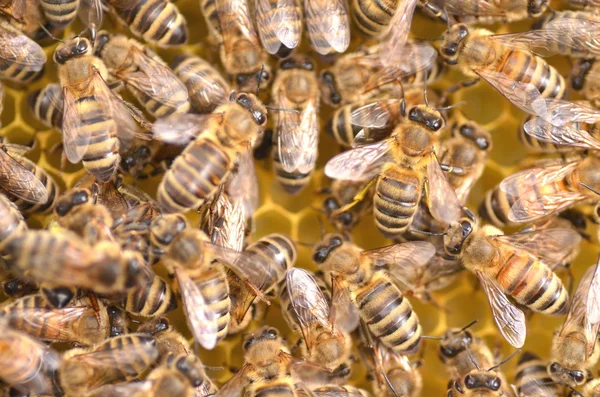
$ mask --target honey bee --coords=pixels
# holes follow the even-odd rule
[[[518,393],[517,396],[526,396],[537,397],[556,396],[561,395],[561,387],[550,378],[546,369],[546,363],[533,353],[529,352],[523,352],[520,357],[515,372],[516,385]]]
[[[212,113],[218,106],[226,101],[231,90],[228,82],[222,77],[221,73],[205,60],[197,56],[185,54],[181,54],[176,57],[172,65],[174,73],[187,88],[191,104],[194,111],[198,113]]]
[[[413,242],[393,245],[373,250],[363,251],[351,243],[345,242],[340,235],[327,235],[315,248],[312,259],[331,277],[333,285],[332,304],[335,308],[349,308],[356,311],[373,336],[395,353],[402,354],[414,353],[419,349],[421,342],[421,328],[417,316],[408,300],[392,280],[387,271],[381,269],[385,266],[390,269],[396,267],[419,267],[433,256],[435,248],[427,242]]]
[[[24,333],[11,329],[2,320],[0,338],[0,379],[22,393],[29,393],[54,395],[53,375],[60,365],[60,356],[46,345],[40,342]]]
[[[41,46],[31,39],[24,35],[21,31],[14,27],[6,19],[0,19],[0,79],[8,80],[16,83],[25,84],[32,82],[40,78],[43,74],[45,64],[47,59],[46,55]]]
[[[256,31],[253,24],[247,0],[201,0],[200,5],[208,27],[212,40],[220,46],[219,51],[222,65],[226,73],[234,79],[234,85],[238,91],[254,92],[262,83],[267,84],[271,78],[270,68],[267,64],[267,54],[262,48]]]
[[[60,309],[56,309],[49,305],[42,295],[29,295],[3,306],[0,312],[0,316],[8,325],[14,329],[28,334],[43,341],[56,342],[67,342],[82,345],[90,345],[102,342],[110,336],[111,330],[111,324],[107,310],[101,301],[97,301],[98,308],[94,308],[87,299],[83,298],[71,305]]]
[[[440,112],[426,105],[418,105],[409,110],[405,121],[397,126],[390,137],[382,141],[363,145],[336,156],[325,165],[325,174],[332,179],[355,181],[371,181],[368,185],[375,183],[373,206],[376,226],[386,238],[399,238],[409,229],[425,190],[428,207],[435,219],[452,220],[458,216],[460,207],[456,195],[443,174],[435,154],[435,148],[438,144],[438,135],[445,125],[445,121]],[[384,124],[392,115],[390,108],[398,106],[404,111],[403,102],[388,100],[376,102],[361,108],[353,114],[354,124],[371,128]]]
[[[110,324],[110,338],[126,334],[129,332],[129,319],[126,313],[122,310],[112,305],[107,307],[107,311]]]
[[[496,370],[501,363],[486,370],[481,368],[474,362],[478,369],[473,370],[468,374],[452,382],[451,383],[447,396],[450,397],[466,396],[473,397],[477,396],[504,397],[512,396],[512,393],[506,389],[506,380],[504,380],[500,372]]]
[[[510,296],[519,304],[525,306],[534,311],[550,315],[564,315],[568,308],[568,295],[561,280],[550,268],[553,264],[561,261],[570,247],[579,244],[582,236],[570,229],[544,229],[510,235],[505,235],[497,228],[487,225],[479,227],[476,218],[469,210],[465,210],[466,217],[451,223],[444,237],[444,246],[450,255],[459,255],[463,265],[477,276],[488,299],[494,319],[502,335],[512,346],[519,347],[523,345],[526,335],[524,313],[507,299],[506,295]]]
[[[308,271],[298,268],[292,268],[287,271],[286,282],[280,293],[280,299],[283,310],[283,315],[290,328],[297,332],[302,334],[304,343],[300,344],[302,351],[302,357],[329,369],[334,370],[343,365],[348,365],[352,347],[352,342],[349,333],[345,332],[334,325],[334,320],[330,308],[330,303],[320,289],[315,279]]]
[[[597,307],[598,298],[600,291],[600,275],[597,264],[587,269],[580,282],[573,296],[572,302],[566,319],[559,331],[553,337],[550,363],[547,370],[553,380],[574,387],[581,385],[589,378],[587,371],[597,363],[600,351],[597,347],[598,334],[600,319]]]
[[[318,84],[313,62],[308,58],[291,58],[279,62],[279,70],[273,83],[272,96],[278,108],[294,110],[298,113],[285,111],[277,113],[275,118],[274,143],[277,149],[273,153],[273,166],[276,179],[288,194],[297,194],[306,187],[315,168],[318,152],[319,125],[318,125],[319,91]]]
[[[33,91],[28,95],[27,100],[29,107],[35,118],[49,128],[54,128],[61,130],[62,126],[63,108],[62,89],[59,83],[51,83],[38,90]]]
[[[89,39],[76,37],[66,42],[59,44],[54,54],[54,61],[58,66],[60,83],[63,90],[63,121],[62,125],[63,145],[67,159],[73,163],[83,160],[84,167],[101,182],[106,182],[114,175],[120,161],[119,150],[122,143],[126,147],[136,134],[138,128],[128,106],[110,90],[106,82],[108,75],[107,69],[101,60],[93,55],[93,49]]]
[[[188,37],[188,31],[186,21],[183,15],[175,5],[168,0],[129,0],[125,1],[113,0],[107,1],[110,8],[123,24],[127,26],[133,35],[144,40],[146,42],[164,48],[179,46],[187,43]]]
[[[170,355],[193,354],[193,350],[190,345],[187,339],[172,327],[167,317],[163,316],[158,316],[145,322],[139,326],[137,332],[148,334],[153,336],[156,340],[156,346],[159,352],[159,361],[161,362]]]
[[[109,339],[88,349],[72,349],[64,353],[58,373],[58,379],[63,390],[67,396],[81,396],[87,392],[106,384],[124,382],[138,377],[155,362],[158,356],[155,339],[149,335],[139,334],[128,334]]]
[[[177,298],[169,283],[162,278],[155,274],[150,268],[146,269],[148,275],[139,284],[130,289],[120,302],[120,306],[129,313],[139,316],[148,317],[160,316],[177,308]]]
[[[494,0],[490,1],[486,0],[444,0],[444,10],[452,17],[458,17],[462,21],[468,22],[485,23],[489,24],[499,22],[511,22],[521,20],[528,18],[537,18],[545,12],[549,5],[549,0]]]
[[[41,9],[47,21],[48,30],[53,31],[61,31],[68,27],[76,19],[81,0],[40,0],[39,3]]]
[[[102,59],[109,73],[117,79],[123,82],[128,89],[152,116],[156,118],[162,117],[175,113],[186,113],[190,107],[187,88],[178,78],[164,63],[157,54],[135,40],[119,34],[114,35],[104,31],[100,31],[95,42],[95,55]]]
[[[245,146],[256,138],[265,126],[267,120],[266,109],[255,95],[247,93],[231,93],[228,102],[220,106],[210,115],[184,115],[178,114],[156,121],[152,129],[158,139],[165,141],[178,141],[187,140],[196,133],[203,132],[196,139],[189,143],[181,155],[177,157],[162,179],[157,192],[157,199],[165,212],[181,212],[201,206],[206,198],[214,194],[218,186],[232,168],[236,159]]]
[[[257,30],[264,48],[269,54],[282,58],[287,58],[300,43],[303,29],[303,15],[299,0],[293,0],[273,1],[255,1]],[[345,11],[345,4],[341,1],[335,1],[332,5],[333,12],[327,15],[326,19],[333,16],[343,23],[343,15],[336,14],[341,10]],[[327,40],[319,48],[334,44],[337,46],[341,38],[343,43],[344,36],[336,36],[336,32],[329,34],[325,34],[320,41]],[[317,29],[321,28],[317,21],[313,21],[311,28],[311,35],[324,34]],[[309,1],[304,4],[310,4],[315,9],[321,6],[318,1]]]

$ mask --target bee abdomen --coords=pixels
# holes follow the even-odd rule
[[[121,303],[123,308],[128,312],[137,315],[149,317],[159,316],[173,310],[177,307],[177,300],[175,295],[168,283],[158,276],[154,276],[148,283],[131,289],[124,299]]]
[[[266,385],[261,387],[257,387],[254,391],[253,396],[256,397],[293,397],[296,395],[293,388],[293,387],[290,383],[270,383]]]
[[[12,240],[14,236],[17,236],[26,230],[27,228],[22,215],[14,204],[4,195],[0,194],[0,252],[3,251],[5,246]]]
[[[79,0],[41,0],[40,5],[48,21],[51,26],[61,30],[65,28],[73,22],[77,15],[77,11],[79,6]]]
[[[359,310],[361,317],[375,337],[380,339],[383,343],[395,352],[405,354],[416,352],[420,346],[421,334],[421,328],[417,316],[410,303],[396,286],[384,278],[377,278],[357,293],[354,300]]]
[[[547,371],[547,365],[536,355],[530,352],[524,352],[519,359],[516,371],[515,381],[519,392],[526,396],[531,395],[537,390],[540,384],[546,385],[545,387],[553,391],[553,395],[559,395],[559,386],[554,383]]]
[[[0,59],[0,76],[15,82],[24,84],[32,82],[37,80],[42,77],[45,69],[45,64],[42,69],[38,71],[34,70],[26,65],[12,60],[6,60]]]
[[[388,238],[399,237],[410,225],[414,216],[421,197],[421,181],[419,177],[410,173],[400,172],[394,169],[389,169],[382,174],[377,183],[374,198],[374,210],[375,222],[378,228],[383,235]]]
[[[173,91],[170,100],[177,105],[174,106],[165,104],[152,98],[152,97],[136,89],[132,86],[128,86],[129,89],[136,98],[154,118],[159,118],[168,116],[174,113],[187,113],[190,108],[190,103],[188,100],[188,94],[187,90],[181,90]]]
[[[46,202],[42,203],[32,203],[18,198],[6,192],[7,197],[14,202],[21,212],[25,214],[30,214],[37,213],[44,214],[50,212],[53,208],[58,196],[58,186],[52,177],[44,170],[26,158],[13,156],[19,163],[34,174],[37,178],[45,187],[48,194],[48,198]]]
[[[375,37],[379,36],[387,30],[399,4],[399,1],[395,0],[384,0],[380,1],[370,0],[353,0],[352,15],[356,25],[363,34],[370,37]]]
[[[259,286],[263,292],[270,288],[276,283],[283,278],[287,270],[294,265],[297,258],[297,253],[295,244],[290,238],[284,235],[275,233],[263,237],[246,248],[246,252],[255,257],[261,257],[260,261],[263,263],[268,263],[272,264],[270,268],[270,274]]]
[[[287,194],[294,195],[299,193],[310,183],[312,172],[304,173],[296,170],[289,172],[284,169],[281,163],[276,150],[273,150],[273,170],[277,180]]]
[[[157,193],[157,200],[166,212],[184,212],[189,209],[198,207],[204,202],[205,198],[213,193],[229,170],[231,162],[228,154],[220,148],[218,144],[209,140],[196,140],[187,147],[181,155],[176,158],[170,169],[163,177]]]
[[[497,186],[488,192],[487,192],[479,208],[479,214],[483,220],[497,227],[502,227],[507,224],[511,223],[508,217],[511,207],[518,198],[519,197],[510,196],[505,193]]]
[[[229,295],[229,288],[226,275],[220,268],[212,269],[204,273],[202,279],[196,282],[207,304],[210,308],[210,311],[216,314],[218,327],[217,336],[217,340],[222,340],[227,334],[227,330],[230,320],[230,315],[231,303]]]
[[[59,84],[50,84],[39,90],[37,90],[28,95],[28,104],[34,115],[40,122],[51,128],[53,127],[58,129],[62,129],[62,108],[57,107],[62,104],[62,89]]]

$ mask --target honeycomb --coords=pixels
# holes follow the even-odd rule
[[[254,215],[252,240],[273,232],[286,233],[299,243],[314,243],[320,238],[321,216],[315,209],[321,206],[323,197],[316,192],[330,183],[324,176],[322,169],[327,160],[340,150],[332,138],[322,128],[318,166],[310,185],[297,196],[289,196],[275,183],[269,159],[256,161],[260,190],[260,206]],[[492,134],[494,147],[482,176],[471,193],[470,208],[476,209],[485,192],[515,170],[515,164],[530,157],[517,139],[516,131],[524,115],[488,85],[482,83],[460,91],[452,97],[452,102],[467,101],[464,105],[455,110],[482,124]],[[54,176],[62,190],[72,187],[85,173],[81,166],[69,164],[60,172],[60,151],[55,148],[61,141],[60,133],[36,121],[27,106],[27,94],[57,79],[55,65],[49,61],[44,78],[25,88],[5,83],[4,110],[1,116],[2,128],[1,133],[10,143],[28,144],[35,143],[28,157],[39,164]],[[476,318],[480,321],[472,328],[478,335],[483,336],[492,348],[498,347],[503,357],[515,350],[503,342],[497,331],[487,301],[474,277],[467,272],[463,272],[454,284],[433,294],[442,309],[411,299],[412,304],[419,316],[425,335],[438,336],[450,327],[462,327]],[[176,3],[187,19],[190,30],[189,44],[178,49],[156,49],[168,63],[180,52],[200,55],[218,66],[218,55],[205,44],[207,33],[197,0],[181,0]],[[199,352],[205,364],[223,368],[208,372],[217,382],[225,382],[242,363],[241,334],[229,337],[210,352]],[[425,380],[423,396],[437,396],[446,394],[448,378],[443,365],[437,357],[438,341],[427,340],[424,347],[423,364],[420,370]],[[528,319],[528,335],[524,350],[532,351],[548,359],[553,330],[561,324],[563,318],[552,318],[535,314]],[[390,244],[377,231],[371,216],[365,216],[352,233],[353,242],[366,249]],[[413,24],[413,36],[419,38],[436,38],[446,27],[421,15],[416,15]],[[587,267],[595,263],[598,247],[585,241],[572,269],[577,281]],[[274,302],[269,309],[265,322],[276,326],[285,333],[289,331],[280,316],[278,302]],[[296,266],[312,269],[311,248],[298,244],[299,257]],[[179,329],[190,337],[181,308],[168,315]],[[525,21],[507,26],[491,26],[492,30],[500,32],[526,30],[532,21]],[[464,79],[458,71],[450,71],[448,77],[430,88],[444,89],[454,82]],[[368,388],[363,369],[356,363],[351,384]],[[137,181],[137,186],[154,195],[160,177]],[[569,68],[568,60],[555,56],[548,61],[566,75]],[[33,216],[28,221],[31,227],[45,227],[49,222],[51,217]],[[512,381],[516,360],[511,360],[501,368]],[[110,30],[129,34],[109,17],[104,26]],[[323,125],[332,111],[323,105],[320,113]],[[78,25],[63,34],[67,36],[80,32]],[[354,33],[351,50],[362,41]],[[45,47],[50,61],[55,44]],[[191,221],[197,223],[196,214],[190,214]],[[261,325],[253,324],[249,331]]]

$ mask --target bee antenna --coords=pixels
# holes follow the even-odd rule
[[[52,39],[59,42],[64,43],[65,43],[65,41],[56,37],[41,23],[39,24],[42,30]]]
[[[437,110],[448,110],[456,107],[461,106],[467,103],[466,101],[462,101],[455,104],[444,107],[441,107],[435,109]]]
[[[300,112],[297,110],[293,109],[281,108],[277,107],[273,107],[266,105],[265,106],[266,108],[270,110],[280,111],[299,114]]]
[[[444,236],[448,233],[446,232],[433,232],[415,229],[410,229],[410,232],[417,233],[426,234],[424,235],[440,236]]]
[[[469,347],[463,342],[463,346],[464,346],[468,356],[473,365],[475,366],[477,370],[481,371],[481,370],[472,353]]]
[[[462,328],[458,331],[455,333],[459,333],[462,332],[466,330],[472,326],[479,322],[479,320],[477,319],[475,320],[474,320]]]
[[[556,10],[551,7],[550,1],[548,1],[546,5],[547,8],[552,14],[556,14]]]
[[[492,367],[491,367],[486,371],[492,371],[496,369],[511,359],[517,354],[521,352],[521,349],[517,349],[505,359],[496,365]]]
[[[425,71],[424,76],[424,100],[427,107],[429,107],[429,104],[427,96],[427,83],[428,75],[427,71]]]
[[[429,336],[425,335],[421,335],[422,340],[423,339],[438,340],[442,340],[442,337]]]
[[[307,247],[311,247],[311,248],[315,246],[317,244],[313,243],[309,243],[295,240],[297,241],[294,242],[299,245]]]
[[[264,72],[264,63],[261,64],[261,69],[259,73],[259,75],[257,79],[257,83],[256,96],[258,97],[260,90],[260,86],[262,81],[262,77]]]
[[[395,397],[400,397],[397,393],[395,389],[392,384],[387,375],[384,371],[381,371],[381,373],[388,386],[392,392]]]
[[[212,366],[202,365],[203,368],[210,371],[219,371],[224,370],[224,367],[222,366]]]
[[[600,197],[600,192],[599,192],[590,186],[582,182],[578,182],[581,183],[579,184],[591,191],[597,195],[599,195]]]

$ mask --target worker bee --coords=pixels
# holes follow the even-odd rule
[[[444,237],[444,244],[447,252],[452,255],[459,255],[463,265],[477,276],[488,299],[494,319],[502,335],[512,346],[519,347],[523,345],[526,335],[524,313],[507,299],[506,295],[511,296],[518,304],[523,305],[534,311],[550,315],[564,315],[568,308],[568,295],[560,278],[553,273],[549,266],[562,260],[566,251],[580,242],[582,236],[570,229],[544,229],[510,235],[505,235],[497,228],[487,225],[479,227],[476,219],[469,209],[465,209],[466,217],[451,223]]]
[[[123,82],[128,89],[152,116],[156,118],[166,116],[173,113],[186,113],[190,107],[187,89],[174,73],[167,67],[159,56],[143,45],[135,40],[119,34],[114,35],[102,30],[98,34],[95,44],[95,55],[102,59],[109,73],[117,79]]]
[[[221,62],[225,71],[229,76],[234,78],[234,83],[236,90],[241,91],[253,92],[263,83],[267,84],[271,78],[270,68],[267,64],[267,54],[262,48],[256,31],[253,24],[247,0],[201,0],[200,5],[207,24],[212,40],[219,45]]]
[[[521,20],[528,18],[537,18],[545,12],[549,5],[549,0],[494,0],[490,1],[484,0],[444,0],[444,10],[451,16],[465,22],[472,22],[489,24],[499,22],[506,23]]]
[[[56,309],[49,305],[42,295],[29,295],[12,302],[2,307],[0,315],[10,327],[44,341],[55,342],[67,342],[82,345],[90,345],[102,342],[110,336],[111,330],[111,324],[107,310],[101,301],[96,301],[98,307],[94,308],[87,298],[82,298],[67,307]]]
[[[422,85],[425,81],[432,82],[439,78],[444,70],[440,62],[435,62],[438,53],[432,47],[424,43],[413,43],[409,42],[402,49],[405,56],[400,66],[391,66],[383,61],[379,54],[391,50],[382,44],[359,48],[357,51],[340,56],[331,68],[323,70],[320,75],[321,91],[323,101],[328,105],[334,107],[366,100],[388,94],[394,97],[399,96],[400,90],[397,80],[401,80],[403,88],[413,85]]]
[[[335,319],[330,310],[330,303],[320,289],[314,277],[306,269],[292,268],[287,271],[286,282],[280,293],[280,298],[285,320],[292,329],[303,336],[303,342],[300,346],[302,350],[302,357],[329,369],[334,370],[343,365],[348,366],[352,345],[350,334],[335,326]]]
[[[197,56],[185,54],[181,54],[176,57],[172,65],[173,71],[180,80],[187,88],[191,104],[194,111],[198,113],[211,113],[221,104],[226,101],[231,89],[228,82],[222,77],[221,73],[205,60]]]
[[[274,142],[273,167],[276,178],[285,191],[290,194],[298,194],[309,182],[317,161],[319,129],[318,121],[319,95],[318,84],[313,62],[307,58],[290,58],[280,62],[278,72],[273,83],[272,94],[277,108],[288,109],[298,112],[284,111],[278,112],[275,117]]]
[[[488,369],[482,369],[480,365],[473,359],[473,364],[476,368],[464,376],[451,382],[447,397],[472,396],[507,397],[512,396],[510,389],[507,389],[507,382],[497,368],[511,358],[514,354],[500,363]]]
[[[185,18],[178,8],[168,0],[131,0],[125,1],[111,0],[107,2],[109,7],[122,23],[127,26],[133,35],[149,43],[164,48],[179,46],[187,43],[188,37],[188,32]]]
[[[561,395],[561,387],[550,378],[546,369],[547,364],[535,354],[530,352],[523,352],[520,357],[515,372],[515,377],[518,396],[544,397]]]
[[[334,307],[349,308],[357,312],[371,333],[395,353],[403,354],[414,353],[419,349],[421,342],[421,328],[417,316],[408,300],[392,280],[387,271],[381,268],[385,266],[389,269],[396,267],[418,267],[427,262],[434,255],[435,249],[429,242],[413,242],[393,245],[373,250],[363,251],[351,243],[345,242],[340,235],[328,235],[314,248],[313,259],[325,272],[326,276],[330,274],[333,284],[332,303]],[[345,326],[351,330],[351,326]]]
[[[60,365],[60,356],[46,345],[40,342],[24,333],[14,330],[1,321],[0,326],[0,349],[1,353],[0,358],[0,380],[11,386],[22,393],[32,393],[40,395],[54,395],[53,375]]]
[[[555,382],[559,382],[574,387],[581,385],[589,378],[587,371],[597,363],[600,351],[597,347],[598,333],[600,321],[597,305],[600,288],[600,275],[597,264],[587,269],[580,282],[573,296],[572,302],[566,319],[559,331],[553,337],[550,363],[548,367],[548,373]]]
[[[5,79],[16,83],[25,84],[29,83],[38,79],[42,76],[47,57],[41,46],[31,39],[26,36],[19,30],[11,26],[10,22],[4,19],[0,19],[0,79]]]
[[[434,218],[442,220],[452,220],[459,216],[460,207],[456,195],[446,179],[437,160],[434,149],[438,143],[438,135],[445,125],[445,121],[440,112],[426,105],[419,105],[411,108],[406,117],[403,103],[396,100],[388,100],[373,103],[357,110],[353,116],[354,124],[370,128],[385,124],[393,114],[390,108],[399,106],[406,121],[397,126],[390,137],[379,142],[366,144],[335,156],[325,165],[325,174],[332,179],[356,181],[371,181],[367,186],[375,182],[375,190],[373,205],[376,226],[386,238],[398,238],[409,229],[422,197],[425,185],[427,204]]]
[[[54,128],[61,130],[62,126],[63,108],[62,87],[57,83],[51,83],[38,90],[33,91],[28,95],[27,100],[29,107],[35,118],[49,128]]]
[[[155,362],[158,356],[155,339],[149,335],[139,334],[129,334],[109,339],[88,349],[72,349],[64,353],[58,373],[58,379],[63,390],[67,396],[81,396],[87,392],[106,384],[124,382],[138,377]]]
[[[269,1],[256,1],[256,21],[259,35],[264,49],[270,54],[282,58],[287,58],[300,43],[303,29],[303,15],[299,0],[295,0]],[[336,45],[345,39],[345,32],[340,33],[334,32],[327,34],[319,30],[323,27],[313,18],[311,26],[311,43],[313,34],[316,40],[319,33],[325,37],[320,38],[319,49],[327,50],[327,46]],[[326,19],[335,18],[343,23],[345,14],[339,15],[340,10],[345,11],[345,4],[341,1],[335,1],[332,5],[333,12],[327,14],[321,13]],[[311,12],[323,6],[317,1],[308,1],[304,4],[311,6]],[[349,30],[346,22],[343,26]]]
[[[218,186],[231,169],[240,152],[259,135],[267,121],[266,109],[255,95],[247,93],[231,93],[228,102],[220,106],[210,115],[185,115],[177,114],[156,121],[153,127],[153,132],[161,141],[188,141],[195,135],[199,135],[193,142],[189,143],[181,155],[177,157],[162,179],[157,192],[157,200],[166,212],[181,212],[198,207],[215,192]]]
[[[132,110],[117,96],[111,91],[106,82],[108,73],[102,61],[93,55],[93,49],[89,40],[82,37],[76,37],[66,42],[59,44],[54,54],[54,61],[58,64],[60,84],[63,89],[63,121],[62,125],[63,145],[67,159],[73,163],[83,160],[84,167],[101,182],[107,182],[114,174],[120,161],[119,150],[121,144],[128,145],[137,132],[138,127],[130,112]]]

